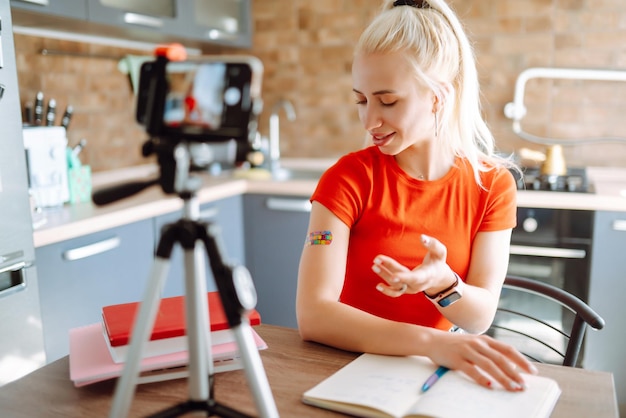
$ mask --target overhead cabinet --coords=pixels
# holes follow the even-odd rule
[[[15,25],[68,31],[93,35],[122,37],[130,40],[152,42],[171,42],[178,41],[190,46],[198,46],[206,43],[236,47],[250,47],[252,33],[251,0],[52,0],[11,0]]]
[[[12,13],[15,14],[16,9],[33,12],[45,15],[86,20],[87,18],[87,0],[11,0],[10,3],[12,9]],[[14,24],[19,25],[20,22],[14,18]]]

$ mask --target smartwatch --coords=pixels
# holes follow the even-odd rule
[[[453,272],[455,278],[455,282],[450,286],[446,288],[440,292],[436,295],[432,296],[424,292],[425,296],[430,299],[433,303],[437,303],[440,307],[444,308],[449,306],[456,302],[462,298],[462,293],[461,286],[459,286],[462,282],[459,276],[456,272]]]

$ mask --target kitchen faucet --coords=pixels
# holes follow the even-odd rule
[[[284,110],[288,120],[292,121],[296,119],[295,111],[292,103],[286,99],[280,99],[273,105],[269,119],[269,165],[270,171],[274,174],[278,172],[280,168],[280,142],[279,119],[279,112],[281,108]]]

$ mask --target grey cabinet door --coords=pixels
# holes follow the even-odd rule
[[[614,374],[617,395],[621,412],[626,413],[626,348],[626,341],[624,323],[626,316],[626,304],[624,300],[626,293],[626,263],[624,259],[626,252],[626,213],[598,211],[595,217],[589,297],[589,303],[606,321],[605,328],[597,332],[591,331],[587,333],[584,351],[584,368],[608,371]]]
[[[45,15],[86,20],[87,18],[87,0],[11,0],[10,3],[12,9],[20,9]]]
[[[212,223],[220,229],[220,239],[224,252],[223,256],[230,264],[243,264],[245,260],[243,221],[243,196],[235,196],[201,205],[200,210],[200,221]],[[185,269],[183,251],[181,245],[175,245],[170,260],[169,273],[164,286],[163,297],[177,296],[185,293],[184,280]],[[155,246],[157,245],[164,225],[175,222],[181,218],[181,212],[159,216],[155,220],[155,229],[156,235]],[[213,275],[209,265],[209,259],[207,254],[205,266],[207,285],[207,291],[213,291],[217,290]]]
[[[39,293],[47,361],[51,362],[69,353],[69,329],[76,327],[101,322],[101,307],[108,305],[142,300],[153,258],[153,247],[154,237],[152,220],[146,220],[105,231],[42,247],[36,248],[36,264],[39,281]]]
[[[149,2],[126,0],[88,0],[88,20],[94,22],[126,29],[132,31],[139,30],[161,35],[177,33],[185,26],[181,18],[181,9],[183,9],[183,2],[174,0],[153,0]],[[155,38],[155,42],[161,39]]]
[[[271,196],[265,195],[244,195],[244,220],[246,243],[247,266],[251,273],[258,295],[257,309],[261,315],[262,323],[278,325],[296,328],[295,301],[298,267],[309,219],[310,207],[308,197]]]

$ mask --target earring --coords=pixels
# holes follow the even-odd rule
[[[439,136],[438,135],[438,112],[436,111],[434,112],[435,124],[435,137]]]

